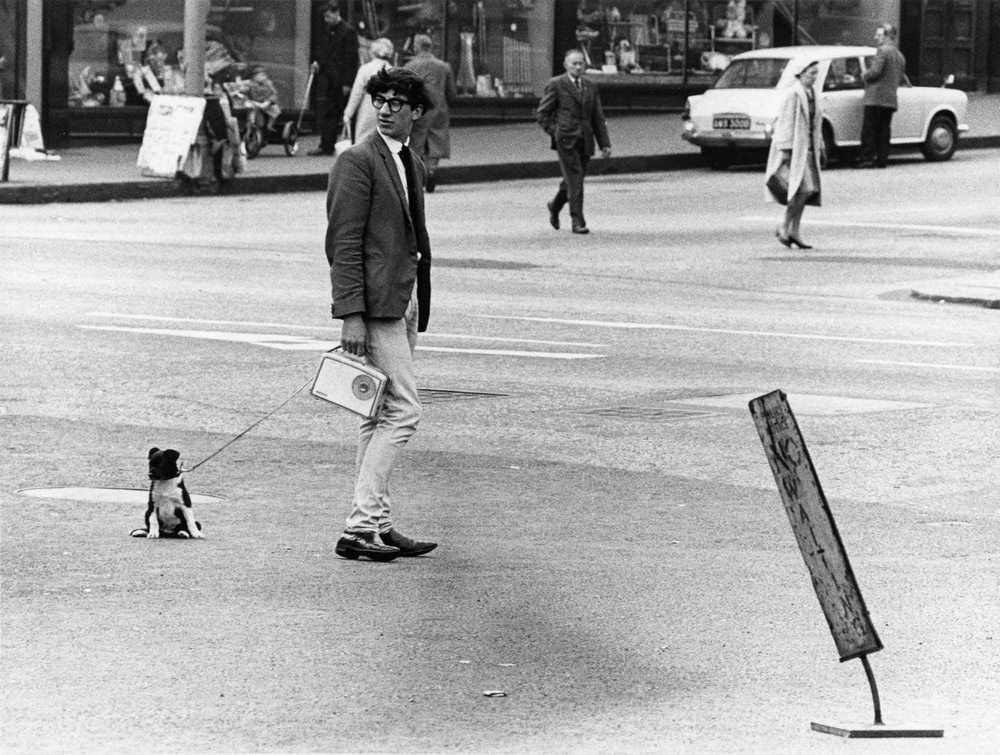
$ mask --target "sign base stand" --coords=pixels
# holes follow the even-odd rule
[[[853,726],[838,726],[815,722],[811,722],[811,730],[846,738],[870,739],[893,738],[938,738],[943,737],[943,729],[931,729],[889,726],[878,724],[873,724]]]

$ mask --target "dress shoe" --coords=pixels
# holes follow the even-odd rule
[[[428,174],[426,179],[425,190],[426,193],[434,193],[436,186],[436,176],[433,174]]]
[[[332,156],[335,152],[332,150],[326,150],[322,148],[316,148],[306,152],[307,156]]]
[[[379,542],[374,532],[349,533],[345,532],[338,541],[335,547],[335,553],[344,558],[353,560],[363,556],[374,561],[391,561],[402,554],[399,548]]]
[[[391,530],[381,534],[382,541],[398,550],[400,556],[407,557],[421,556],[433,550],[437,547],[437,543],[432,542],[418,541],[404,535],[395,530]]]
[[[780,227],[776,229],[775,234],[780,243],[789,249],[791,246],[791,242],[790,237],[782,235]]]
[[[862,161],[857,163],[856,167],[860,169],[870,169],[875,167],[874,162],[870,161]]]
[[[805,250],[814,248],[813,246],[807,244],[797,237],[789,235],[788,240],[789,243],[785,245],[787,246],[794,245],[801,249]]]
[[[572,228],[572,233],[577,234],[589,234],[590,232],[588,227],[584,225],[574,225]]]
[[[554,229],[559,230],[560,226],[559,209],[555,207],[554,202],[551,201],[546,204],[549,212],[549,220],[550,224]]]

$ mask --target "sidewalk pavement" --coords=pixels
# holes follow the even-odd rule
[[[73,146],[59,151],[60,160],[30,162],[11,160],[9,182],[0,184],[0,205],[160,198],[189,195],[190,189],[175,180],[143,177],[136,166],[139,143]],[[519,122],[451,128],[452,156],[438,168],[439,185],[505,180],[558,177],[559,169],[548,140],[533,122]],[[699,150],[682,139],[683,124],[679,113],[628,114],[607,119],[614,150],[611,159],[594,159],[588,172],[593,175],[665,171],[704,167]],[[248,161],[247,170],[219,189],[220,194],[243,194],[325,190],[330,162],[329,157],[309,157],[306,153],[317,144],[317,136],[301,137],[297,156],[288,157],[281,144],[267,144],[257,158]],[[972,277],[935,281],[928,290],[913,291],[913,297],[1000,308],[1000,274],[983,274]],[[959,150],[1000,147],[1000,94],[970,93],[967,120],[971,130],[960,139]]]

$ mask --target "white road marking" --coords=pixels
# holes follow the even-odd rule
[[[1000,367],[993,367],[966,365],[931,363],[899,361],[883,360],[857,360],[857,362],[867,364],[876,364],[880,365],[943,369],[965,371],[975,371],[996,373],[1000,373]]]
[[[1000,229],[917,224],[886,223],[855,221],[817,220],[809,220],[810,225],[855,228],[942,233],[948,233],[966,236],[971,235],[1000,236]],[[745,216],[740,220],[774,223],[774,217],[756,216]]]
[[[197,330],[181,330],[112,326],[78,325],[82,329],[102,331],[135,333],[140,334],[191,338],[248,344],[281,350],[298,351],[325,351],[333,348],[339,342],[286,334],[240,333],[236,332]],[[468,349],[445,347],[418,346],[417,351],[425,351],[497,356],[568,360],[601,359],[605,355],[565,352],[525,351],[490,349]]]
[[[285,323],[221,320],[147,315],[93,312],[87,316],[128,320],[142,320],[149,321],[249,327],[268,327],[288,329],[301,328],[304,326]],[[520,343],[553,346],[569,346],[579,348],[606,348],[608,344],[571,341],[549,340],[444,333],[428,331],[420,335],[420,339],[431,338],[442,338],[497,342],[502,343]]]
[[[522,316],[496,315],[474,315],[482,318],[527,321],[603,328],[660,330],[711,333],[760,337],[769,337],[829,341],[922,346],[951,347],[970,347],[975,344],[960,342],[948,342],[896,339],[887,339],[795,333],[776,331],[762,331],[685,326],[657,323],[644,323],[620,321],[588,320],[579,320]]]

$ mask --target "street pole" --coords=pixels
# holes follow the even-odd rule
[[[184,91],[186,95],[204,96],[205,56],[205,47],[207,18],[210,0],[185,0],[184,7]]]

